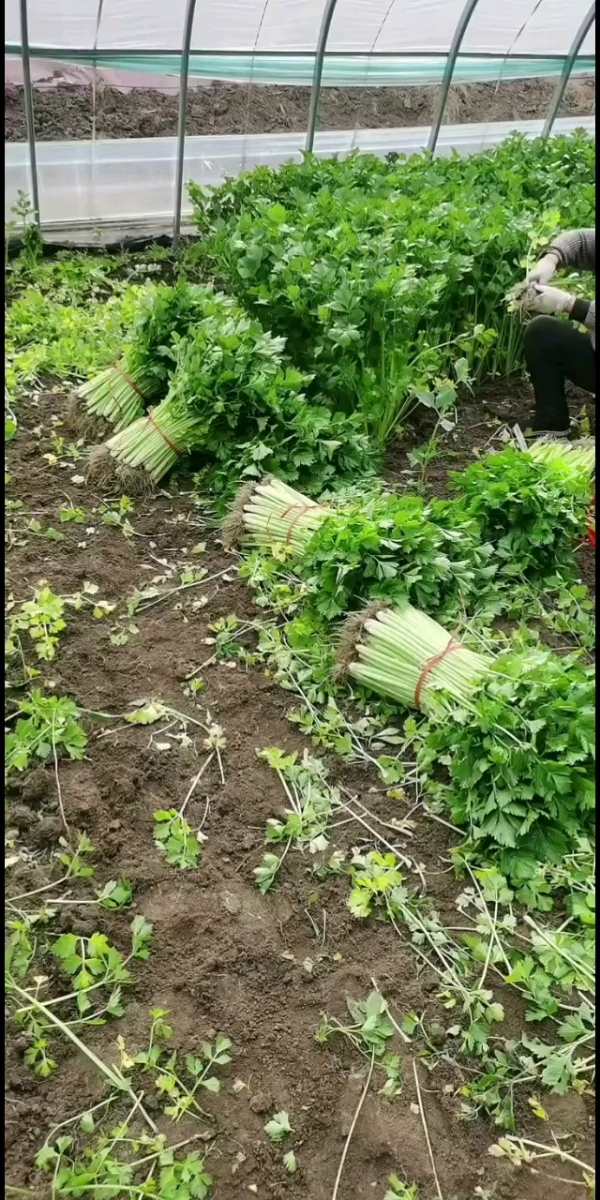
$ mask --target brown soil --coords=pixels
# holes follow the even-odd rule
[[[308,87],[267,86],[216,82],[189,90],[186,132],[191,135],[248,133],[301,132],[306,129],[310,91]],[[321,130],[409,127],[429,124],[439,89],[431,87],[323,89],[320,102],[319,126]],[[482,84],[456,85],[451,90],[445,119],[447,123],[467,123],[535,119],[545,115],[555,86],[554,80],[539,79]],[[96,94],[96,139],[176,136],[178,95],[147,88],[125,91],[99,83]],[[60,84],[50,87],[35,87],[34,106],[36,136],[39,141],[88,139],[92,137],[93,119],[92,87],[72,84]],[[9,142],[27,140],[22,85],[5,86],[5,140]],[[590,116],[595,96],[595,80],[587,77],[573,82],[567,90],[560,116]]]
[[[131,728],[100,737],[102,723],[93,726],[84,762],[59,762],[59,780],[67,823],[88,833],[97,848],[95,886],[125,876],[135,885],[134,907],[154,924],[151,957],[136,965],[134,987],[125,991],[125,1017],[84,1034],[89,1045],[108,1062],[116,1061],[116,1036],[122,1033],[128,1047],[145,1045],[151,1005],[170,1008],[175,1046],[191,1051],[214,1030],[232,1037],[234,1058],[219,1096],[206,1097],[217,1135],[206,1162],[215,1180],[214,1200],[239,1200],[254,1193],[261,1200],[331,1200],[336,1171],[364,1083],[364,1062],[342,1043],[322,1048],[313,1037],[323,1011],[344,1018],[346,997],[363,998],[375,979],[399,1016],[411,1010],[448,1022],[435,997],[436,979],[386,925],[352,918],[345,904],[346,884],[314,880],[306,857],[290,852],[276,890],[261,898],[251,875],[262,856],[265,820],[280,812],[285,798],[275,775],[255,754],[265,746],[301,750],[306,743],[284,716],[291,700],[259,671],[217,663],[202,671],[207,685],[195,708],[182,692],[184,677],[210,657],[209,623],[224,615],[253,616],[250,595],[186,487],[136,503],[133,538],[102,525],[91,511],[102,499],[71,480],[82,472],[82,460],[51,466],[41,456],[51,450],[51,415],[65,415],[65,398],[48,393],[20,406],[18,435],[8,448],[9,492],[46,526],[58,524],[57,512],[66,495],[87,510],[84,525],[64,524],[60,543],[17,532],[8,559],[8,591],[22,601],[42,577],[59,593],[73,593],[88,579],[98,585],[98,597],[119,604],[137,588],[187,562],[192,545],[205,540],[209,576],[230,567],[230,575],[173,596],[135,618],[140,634],[120,648],[108,643],[110,617],[95,621],[89,612],[70,611],[56,660],[44,668],[44,677],[87,709],[120,714],[141,697],[158,698],[200,721],[210,715],[225,728],[224,787],[211,765],[189,804],[188,818],[207,835],[199,871],[180,872],[163,862],[152,841],[153,810],[180,806],[202,754],[200,733],[197,756],[164,733],[168,751],[149,743],[155,727]],[[498,1200],[568,1200],[581,1189],[515,1169],[486,1153],[498,1133],[484,1120],[467,1125],[457,1117],[462,1069],[444,1061],[430,1074],[420,1068],[422,1096],[440,1186],[446,1200],[491,1196]],[[37,1080],[23,1061],[23,1038],[9,1021],[6,1078],[6,1167],[8,1184],[39,1198],[49,1194],[31,1162],[51,1127],[102,1098],[102,1082],[88,1062],[65,1047],[58,1049],[59,1069],[46,1081]],[[402,1095],[389,1102],[370,1089],[353,1133],[339,1195],[345,1200],[382,1200],[390,1171],[419,1186],[421,1200],[437,1195],[416,1100],[411,1049],[399,1043],[405,1073]],[[41,765],[9,792],[9,826],[19,826],[17,846],[33,852],[7,874],[9,896],[41,886],[61,875],[52,854],[61,831],[54,767]],[[440,911],[451,912],[457,885],[448,871],[446,830],[422,817],[406,849],[424,871],[427,888]],[[591,1110],[586,1099],[573,1095],[543,1099],[554,1128],[577,1157],[592,1162]],[[65,907],[52,926],[89,934],[96,926],[125,950],[131,914]],[[331,772],[385,820],[398,816],[398,802],[389,802],[370,771],[331,761]],[[280,1147],[269,1146],[262,1128],[268,1115],[280,1108],[290,1112],[299,1171],[287,1177]],[[467,456],[494,433],[492,423],[477,430],[461,420]],[[336,844],[345,847],[363,843],[360,826],[345,826]],[[150,1094],[147,1105],[172,1140],[173,1128]],[[523,1099],[519,1129],[540,1136]],[[512,998],[507,1033],[520,1031],[522,1018]],[[188,1117],[176,1128],[177,1141],[199,1132]],[[74,897],[90,897],[89,886],[81,880],[73,888]],[[326,935],[320,948],[308,912]],[[571,1178],[568,1165],[547,1173]],[[9,523],[15,530],[25,523],[10,512]]]
[[[475,394],[463,397],[458,408],[458,421],[455,429],[445,434],[440,442],[439,453],[426,470],[427,487],[436,495],[450,495],[448,472],[464,470],[485,449],[497,448],[502,444],[500,439],[503,428],[525,420],[533,415],[534,405],[532,389],[527,380],[513,379],[508,386],[504,380],[486,382]],[[406,438],[391,446],[386,458],[386,476],[399,483],[420,475],[420,468],[411,467],[407,455],[413,444],[422,445],[432,436],[436,420],[430,410],[422,408],[409,423]],[[568,384],[568,394],[570,416],[579,420],[587,419],[591,436],[595,434],[595,403],[587,393]]]

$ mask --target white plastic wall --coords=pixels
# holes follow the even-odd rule
[[[34,46],[67,50],[87,49],[179,51],[181,47],[187,0],[105,0],[100,7],[97,0],[28,0],[29,42]],[[389,53],[401,54],[447,52],[465,0],[338,0],[328,43],[328,52]],[[198,0],[192,44],[192,50],[297,52],[315,51],[325,0]],[[480,0],[462,46],[462,52],[500,55],[565,55],[589,7],[589,0],[484,0]],[[6,0],[5,41],[7,45],[21,45],[19,0]],[[594,54],[594,37],[591,31],[579,53]]]
[[[140,235],[146,226],[171,228],[173,219],[176,139],[149,139],[38,143],[37,150],[42,225],[61,227],[65,230],[120,221],[137,226]],[[291,160],[300,161],[305,139],[304,133],[270,135],[187,137],[184,179],[193,179],[203,185],[214,184],[260,165],[276,166]],[[413,153],[425,148],[429,131],[427,126],[397,130],[323,132],[316,135],[315,152],[318,156],[347,155],[359,143],[361,150],[383,156],[391,151]],[[529,121],[518,124],[508,123],[474,124],[442,127],[437,152],[448,155],[453,149],[463,154],[473,153],[499,143],[513,132],[520,131],[531,137],[541,134],[543,121]],[[19,190],[31,195],[28,148],[26,144],[14,143],[5,145],[5,213],[7,221]],[[594,118],[567,118],[556,120],[553,132],[557,134],[584,128],[594,135]],[[192,211],[184,192],[184,214]]]

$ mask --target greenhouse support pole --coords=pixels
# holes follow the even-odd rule
[[[185,130],[190,53],[192,32],[195,13],[196,0],[188,0],[186,14],[182,50],[180,78],[180,89],[178,119],[175,204],[173,230],[173,247],[177,248],[180,238],[183,190],[185,141]]]
[[[433,153],[436,147],[444,114],[457,59],[464,35],[477,4],[478,0],[467,0],[456,28],[448,54],[438,100],[428,140],[427,151]]]
[[[595,18],[595,4],[592,4],[577,32],[566,59],[552,99],[542,132],[541,136],[547,138],[550,134],[561,104],[580,49],[587,34]]]
[[[29,150],[32,196],[33,206],[36,224],[40,227],[40,212],[34,120],[32,84],[31,79],[27,5],[27,0],[20,0],[21,36],[21,48],[24,84],[24,97],[27,134]]]
[[[315,61],[311,93],[305,151],[310,154],[313,150],[317,119],[325,52],[331,23],[338,0],[326,0],[325,6],[315,54]]]

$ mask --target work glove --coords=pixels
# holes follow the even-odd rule
[[[557,288],[535,284],[528,290],[525,300],[525,306],[528,312],[543,315],[556,315],[570,312],[574,302],[574,296]]]
[[[547,253],[531,270],[527,276],[527,284],[537,283],[543,285],[547,284],[552,278],[556,271],[558,263],[557,257],[551,253]]]

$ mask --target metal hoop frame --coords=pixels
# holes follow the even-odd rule
[[[180,77],[180,85],[177,140],[177,156],[175,190],[175,199],[173,229],[173,243],[174,249],[178,246],[180,238],[183,191],[184,162],[185,154],[185,124],[186,118],[190,52],[192,32],[196,6],[196,0],[188,0],[185,20]]]
[[[317,120],[323,68],[327,42],[331,24],[338,0],[326,0],[316,49],[314,71],[311,92],[305,150],[308,154],[313,151]]]
[[[464,35],[479,0],[467,0],[454,34],[449,51],[439,95],[427,145],[427,151],[434,154],[445,110],[456,63]]]
[[[196,0],[188,0],[185,19],[181,61],[173,231],[173,247],[177,246],[180,240],[185,150],[185,129],[191,41],[196,5]],[[20,0],[21,34],[21,56],[23,69],[24,97],[29,155],[33,206],[36,223],[41,224],[31,72],[31,61],[28,28],[27,0]],[[427,147],[431,154],[435,151],[456,63],[464,35],[479,0],[467,0],[451,43]],[[328,38],[337,0],[326,0],[316,49],[305,148],[307,152],[313,152],[324,63]],[[543,138],[550,135],[582,44],[595,19],[595,2],[583,20],[570,47],[547,114],[542,132]]]
[[[27,0],[20,0],[21,38],[21,45],[24,87],[24,95],[27,135],[29,150],[33,208],[36,222],[39,228],[41,224],[39,197],[37,163],[33,104],[33,92],[31,78],[27,4]]]
[[[595,3],[593,3],[581,24],[571,46],[560,77],[557,83],[550,105],[541,136],[545,138],[549,136],[564,96],[577,56],[585,38],[595,19]]]

